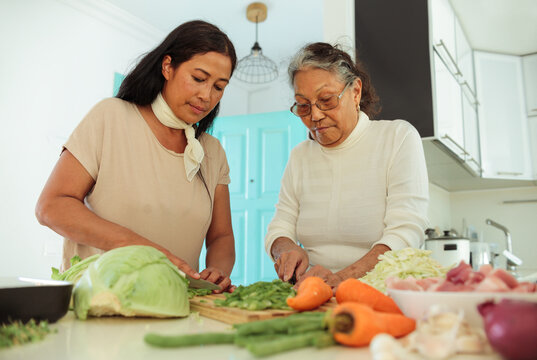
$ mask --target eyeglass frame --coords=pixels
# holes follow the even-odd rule
[[[346,84],[344,88],[339,95],[334,94],[330,96],[330,98],[336,96],[337,98],[337,104],[333,107],[327,109],[323,109],[319,106],[317,101],[313,104],[309,103],[309,104],[299,104],[305,106],[303,105],[308,105],[310,110],[309,113],[304,115],[300,115],[296,114],[293,110],[293,108],[297,106],[299,103],[295,102],[290,108],[290,110],[295,116],[299,117],[303,117],[308,116],[312,114],[312,106],[315,105],[319,110],[324,111],[332,110],[338,107],[339,106],[339,102],[344,93],[347,89],[353,82],[354,81],[351,81]]]

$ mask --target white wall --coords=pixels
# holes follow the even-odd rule
[[[429,194],[430,198],[428,211],[429,225],[432,228],[436,228],[438,227],[440,231],[445,230],[451,229],[451,206],[450,193],[443,189],[429,182]]]
[[[458,192],[450,193],[452,226],[462,232],[463,217],[467,224],[475,227],[478,234],[482,236],[484,241],[498,244],[501,252],[505,247],[505,238],[503,232],[496,228],[485,224],[485,220],[489,218],[507,227],[512,236],[513,252],[524,261],[520,269],[533,269],[537,272],[537,202],[504,203],[504,201],[512,201],[537,200],[537,186],[528,188],[500,189],[494,190]],[[503,258],[501,267],[505,264]]]
[[[87,1],[70,2],[58,0],[0,1],[0,50],[0,107],[2,111],[2,126],[0,146],[0,276],[20,275],[38,277],[50,277],[50,267],[59,265],[61,250],[61,237],[48,229],[39,225],[34,215],[35,203],[60,153],[61,145],[81,119],[97,101],[112,95],[114,71],[124,73],[132,64],[136,57],[154,47],[165,35],[105,6],[102,2],[94,0],[92,6],[87,7]],[[102,4],[102,8],[96,8],[95,4]]]

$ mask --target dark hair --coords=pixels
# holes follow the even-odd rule
[[[295,76],[298,71],[309,66],[322,69],[334,73],[345,84],[352,82],[357,78],[360,78],[362,83],[362,91],[360,103],[360,107],[369,117],[373,118],[380,113],[379,99],[372,85],[369,75],[366,71],[364,66],[357,58],[354,62],[350,55],[337,46],[333,46],[327,43],[319,42],[309,44],[302,48],[292,59],[288,69],[291,85],[293,85]]]
[[[230,58],[232,67],[231,75],[236,67],[237,59],[234,47],[227,35],[214,25],[201,20],[197,20],[184,23],[176,28],[153,50],[145,55],[123,81],[116,97],[142,106],[151,104],[155,99],[164,86],[165,79],[162,73],[162,61],[167,54],[171,57],[171,65],[176,68],[196,55],[211,52],[216,52],[226,55]],[[196,139],[211,127],[219,110],[219,102],[212,111],[196,125]]]

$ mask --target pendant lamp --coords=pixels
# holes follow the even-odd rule
[[[258,23],[263,22],[267,16],[267,8],[265,4],[260,2],[250,3],[247,9],[246,13],[248,21],[255,22],[256,35],[255,36],[255,42],[249,55],[239,60],[234,74],[236,78],[246,83],[257,84],[267,83],[272,81],[278,77],[278,68],[275,62],[263,55],[261,47],[258,42]]]

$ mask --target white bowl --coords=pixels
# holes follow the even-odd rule
[[[432,305],[441,305],[446,308],[454,311],[463,310],[465,319],[471,326],[483,327],[483,321],[481,316],[477,310],[477,305],[490,300],[498,301],[502,299],[524,300],[537,302],[537,293],[527,293],[499,292],[495,293],[473,292],[435,292],[404,290],[388,289],[388,294],[397,304],[405,316],[418,320],[422,319],[427,313],[429,309]]]

